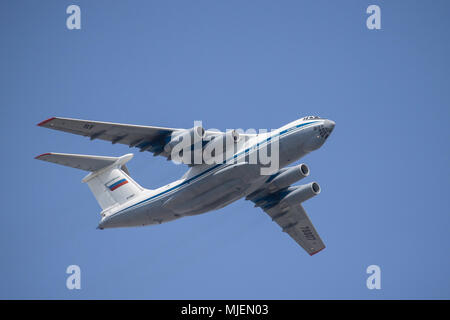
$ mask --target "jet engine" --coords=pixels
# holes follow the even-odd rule
[[[179,131],[181,132],[175,132],[171,137],[170,141],[164,146],[164,150],[168,153],[172,151],[175,146],[183,141],[189,141],[189,145],[185,145],[185,147],[187,147],[191,146],[197,141],[201,141],[205,133],[205,129],[200,126],[197,126],[190,129]]]
[[[268,186],[269,191],[272,192],[283,189],[300,180],[308,176],[310,172],[309,167],[305,164],[301,164],[297,166],[291,167],[277,175],[271,180]]]
[[[280,204],[286,204],[290,206],[303,202],[319,194],[321,190],[319,184],[315,182],[299,186],[292,187],[288,189],[288,193],[281,199]]]
[[[235,130],[231,130],[223,134],[216,136],[204,147],[203,152],[203,161],[208,164],[217,163],[221,163],[225,161],[223,155],[226,155],[227,150],[234,150],[234,145],[240,141],[240,137],[239,133]]]

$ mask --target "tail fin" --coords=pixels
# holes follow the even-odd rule
[[[133,154],[129,154],[119,157],[109,157],[86,155],[55,153],[46,153],[36,157],[36,159],[50,162],[75,168],[91,172],[81,182],[86,182],[101,207],[104,211],[133,199],[145,190],[131,178],[127,169],[125,163],[132,159]]]

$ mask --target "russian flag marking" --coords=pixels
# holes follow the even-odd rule
[[[118,181],[109,186],[106,186],[111,190],[109,191],[113,191],[122,186],[128,183],[129,182],[125,179],[122,179]]]

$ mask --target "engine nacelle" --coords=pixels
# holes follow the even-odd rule
[[[269,183],[268,187],[270,192],[273,192],[285,188],[298,181],[308,176],[310,172],[309,167],[305,164],[301,164],[297,166],[291,167],[279,174]]]
[[[291,188],[294,189],[288,193],[280,202],[285,205],[291,206],[296,204],[301,203],[319,194],[321,190],[319,184],[315,182]]]
[[[184,130],[180,132],[175,132],[177,133],[173,134],[170,140],[164,147],[164,151],[168,153],[172,151],[175,146],[183,141],[188,141],[189,143],[190,144],[185,147],[192,146],[196,140],[201,141],[205,133],[205,129],[200,126],[197,126],[190,129]]]
[[[226,151],[232,148],[234,154],[234,145],[239,142],[240,138],[239,134],[236,130],[232,130],[225,133],[214,137],[203,149],[203,161],[208,164],[217,163],[221,163],[225,160],[223,155],[226,155]]]

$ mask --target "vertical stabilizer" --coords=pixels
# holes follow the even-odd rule
[[[119,157],[109,157],[56,153],[47,153],[36,157],[36,159],[76,168],[87,171],[92,171],[81,181],[88,184],[89,187],[102,209],[106,210],[118,205],[121,205],[130,200],[136,197],[145,190],[129,176],[128,170],[124,164],[133,158],[133,154],[129,154]]]

